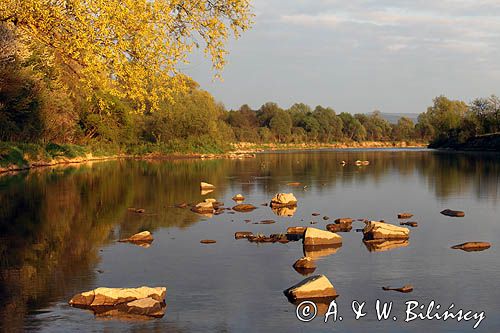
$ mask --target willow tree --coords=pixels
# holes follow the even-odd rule
[[[186,85],[179,70],[180,65],[187,62],[189,53],[196,47],[201,47],[211,60],[216,77],[224,65],[227,52],[225,45],[231,35],[237,37],[250,26],[252,15],[250,9],[249,0],[1,0],[0,5],[0,21],[14,26],[30,39],[48,46],[54,53],[83,83],[82,87],[99,90],[111,95],[132,100],[143,109],[147,106],[154,110],[158,108],[162,100],[170,99]]]

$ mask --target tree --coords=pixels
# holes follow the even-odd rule
[[[406,117],[401,117],[398,121],[394,128],[394,137],[395,139],[400,141],[413,139],[415,135],[415,126],[412,120]]]
[[[463,118],[468,109],[467,105],[464,102],[456,100],[451,100],[443,96],[434,98],[433,105],[428,108],[426,112],[430,123],[436,130],[436,134],[441,135],[452,135],[452,132],[458,130],[461,124]]]
[[[345,112],[341,112],[339,116],[343,123],[343,133],[345,137],[351,140],[360,141],[364,140],[366,137],[366,130],[359,120],[354,117],[350,114]]]
[[[277,111],[271,119],[269,125],[270,130],[275,134],[279,142],[283,142],[291,135],[292,122],[291,118],[288,112],[281,110]]]
[[[237,37],[250,26],[251,18],[249,0],[209,0],[195,1],[173,0],[76,0],[68,1],[38,0],[1,0],[0,5],[0,21],[14,26],[30,38],[46,45],[62,63],[73,71],[90,91],[98,89],[110,95],[135,101],[143,110],[147,108],[154,110],[159,109],[161,102],[166,99],[172,101],[176,93],[187,88],[184,76],[180,75],[179,65],[186,62],[188,54],[199,45],[198,40],[203,41],[205,52],[211,59],[213,66],[217,73],[221,70],[225,63],[225,44],[231,33]]]
[[[334,110],[329,107],[325,108],[319,105],[314,109],[313,115],[319,123],[320,127],[320,140],[324,142],[329,142],[333,141],[338,140],[342,137],[342,129],[343,125],[341,119],[337,117]]]

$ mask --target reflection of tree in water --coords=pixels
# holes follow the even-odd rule
[[[0,320],[5,330],[20,331],[24,324],[26,313],[47,306],[49,302],[70,297],[75,292],[89,289],[99,257],[99,248],[119,238],[144,230],[154,231],[160,227],[186,227],[198,221],[200,217],[186,209],[171,208],[175,202],[197,202],[205,198],[200,194],[199,182],[204,180],[219,186],[212,196],[218,198],[237,187],[245,194],[261,190],[271,198],[275,193],[283,190],[288,182],[299,182],[314,188],[318,193],[327,192],[336,184],[353,185],[368,182],[377,183],[389,175],[422,177],[440,198],[453,194],[474,191],[478,197],[497,198],[500,173],[500,158],[493,154],[457,154],[410,151],[400,152],[342,151],[335,154],[323,152],[260,155],[254,160],[183,160],[159,162],[129,161],[117,161],[57,169],[49,169],[0,178]],[[357,167],[351,164],[358,159],[371,161],[368,167]],[[128,207],[146,208],[146,214],[129,213]],[[299,191],[303,188],[288,187],[290,192]],[[339,164],[342,160],[350,162],[345,168]],[[73,276],[87,277],[77,281]]]

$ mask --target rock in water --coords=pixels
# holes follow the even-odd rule
[[[142,232],[135,234],[128,238],[124,239],[120,239],[119,242],[141,243],[150,243],[154,240],[152,234],[148,231],[142,231]]]
[[[294,193],[278,193],[272,198],[271,203],[271,207],[277,207],[275,208],[282,207],[292,207],[297,205],[297,200],[293,194]]]
[[[338,295],[334,287],[325,275],[316,275],[311,277],[310,277],[303,280],[297,284],[289,288],[284,291],[285,295],[290,299],[294,300],[299,299],[311,299],[333,297],[339,296]]]
[[[327,231],[320,230],[315,228],[308,227],[304,234],[304,246],[322,246],[327,245],[342,244],[342,237],[334,233]]]
[[[105,316],[128,316],[132,315],[144,317],[163,317],[166,305],[165,306],[166,287],[160,287],[153,288],[143,286],[138,288],[99,288],[86,292],[75,295],[69,302],[71,306],[93,310],[96,315]]]
[[[354,221],[352,220],[354,219],[346,217],[348,218],[337,218],[334,222],[337,224],[350,224]]]
[[[126,303],[140,299],[147,298],[152,298],[159,301],[164,301],[166,294],[166,287],[149,287],[143,286],[138,288],[112,288],[102,287],[75,295],[69,302],[70,305],[75,306],[87,307],[106,306],[115,306],[119,304]]]
[[[201,214],[213,214],[214,212],[214,202],[209,199],[206,200],[206,201],[196,204],[196,206],[191,209],[194,212]]]
[[[200,185],[200,189],[203,190],[211,190],[215,189],[215,186],[209,183],[203,182],[201,182]]]
[[[310,257],[302,257],[295,262],[293,266],[295,268],[302,268],[311,269],[316,268],[316,266],[314,260]]]
[[[413,286],[411,285],[406,285],[400,288],[382,287],[383,290],[389,291],[397,291],[403,293],[408,293],[413,291]]]
[[[238,205],[237,205],[232,208],[234,211],[241,212],[250,212],[257,208],[256,207],[250,204],[240,204]]]
[[[466,214],[462,211],[459,211],[447,209],[446,209],[442,211],[441,210],[441,214],[452,217],[464,217],[465,215]]]
[[[297,226],[299,227],[288,227],[286,233],[288,234],[299,235],[303,235],[305,232],[307,228],[308,227]]]
[[[200,243],[205,244],[213,244],[217,242],[215,240],[211,240],[207,239],[205,240],[201,240]]]
[[[244,201],[245,199],[245,198],[242,194],[238,194],[236,195],[231,199],[237,202],[240,201]]]
[[[491,247],[491,244],[488,242],[468,242],[460,244],[450,247],[453,249],[460,249],[468,252],[477,251],[482,251],[487,249]]]
[[[293,268],[299,273],[303,275],[307,275],[313,273],[316,268],[316,266],[314,260],[310,257],[303,257],[299,259],[293,264]]]
[[[369,221],[363,230],[365,240],[371,240],[386,239],[384,240],[399,239],[403,240],[405,239],[409,239],[409,234],[410,232],[408,228],[397,226],[383,222]]]
[[[143,316],[159,318],[163,317],[166,307],[165,303],[149,297],[146,298],[144,298],[129,302],[130,303],[121,304],[117,306],[117,313],[115,314],[114,311],[107,311],[98,315],[101,316],[105,315],[107,316],[112,315],[120,315],[125,312],[128,315]]]
[[[413,214],[409,213],[400,213],[396,216],[398,216],[398,219],[407,219],[413,217]]]
[[[404,225],[412,227],[418,227],[418,223],[417,222],[413,222],[409,221],[411,222],[400,222],[400,225]]]
[[[235,239],[239,239],[252,237],[255,235],[252,232],[246,231],[235,232]]]
[[[327,224],[326,229],[330,232],[334,232],[332,233],[339,232],[350,232],[352,229],[352,225],[350,224]]]

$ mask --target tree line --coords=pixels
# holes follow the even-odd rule
[[[40,41],[26,38],[14,25],[0,21],[0,141],[46,144],[53,142],[58,144],[69,143],[83,145],[111,145],[119,148],[139,146],[146,146],[146,152],[161,146],[171,151],[222,150],[231,142],[278,143],[328,143],[354,141],[423,141],[438,146],[445,142],[462,143],[475,136],[498,132],[500,128],[500,99],[495,96],[474,99],[470,103],[441,96],[436,97],[426,111],[420,114],[416,123],[404,116],[394,124],[384,119],[380,112],[351,114],[346,112],[337,113],[331,107],[317,106],[313,108],[303,103],[297,103],[288,108],[283,108],[271,101],[254,110],[245,104],[236,110],[228,110],[195,82],[182,74],[177,75],[178,80],[182,80],[184,88],[172,93],[171,98],[161,99],[155,108],[151,107],[141,108],[134,99],[116,95],[95,86],[91,91],[82,88],[83,82],[64,63],[57,53],[52,52]]]
[[[224,120],[231,126],[236,141],[253,142],[304,143],[308,142],[329,143],[351,141],[412,141],[421,139],[414,123],[410,118],[404,117],[400,118],[396,124],[392,124],[382,116],[380,111],[375,111],[370,114],[352,114],[344,112],[338,114],[330,107],[316,106],[314,109],[303,103],[296,103],[287,109],[283,109],[277,103],[269,102],[263,105],[257,110],[252,110],[246,103],[237,110],[232,110],[225,113]]]

